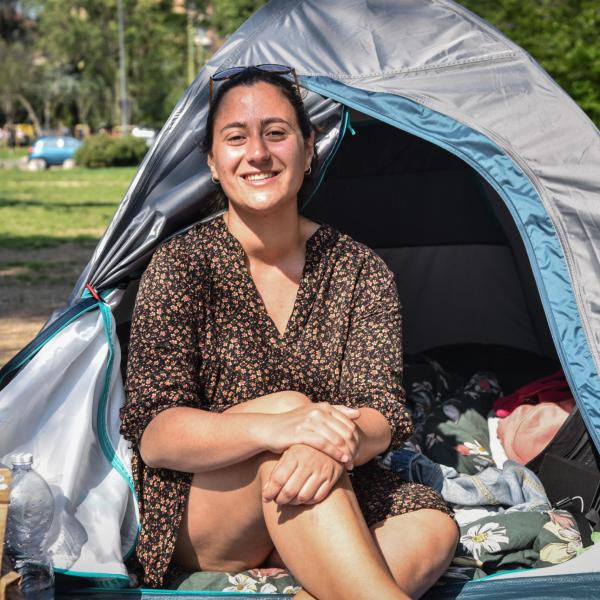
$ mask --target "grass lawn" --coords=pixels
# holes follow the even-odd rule
[[[27,154],[27,147],[18,147],[13,149],[6,147],[0,147],[0,160],[16,160],[28,155]]]
[[[33,172],[10,169],[0,170],[0,249],[25,250],[50,247],[69,242],[92,244],[101,237],[134,175],[137,168],[90,169],[79,168],[70,170],[54,169]]]

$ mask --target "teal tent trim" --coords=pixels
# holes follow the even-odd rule
[[[589,432],[596,445],[600,450],[600,409],[596,399],[600,397],[600,378],[596,369],[576,304],[566,260],[555,228],[533,184],[520,167],[496,144],[483,134],[447,116],[432,110],[412,100],[391,94],[371,92],[348,86],[330,78],[320,77],[302,77],[302,82],[307,88],[386,123],[440,146],[465,161],[490,183],[505,203],[518,229],[526,249],[557,352],[569,383]]]
[[[452,584],[436,586],[424,595],[422,600],[480,600],[484,598],[493,598],[499,600],[577,600],[597,598],[600,587],[600,573],[581,573],[581,574],[479,581],[462,584]],[[220,600],[225,597],[260,600],[291,600],[291,595],[236,592],[190,591],[137,589],[109,590],[97,588],[57,593],[56,600],[110,600],[141,600],[145,598],[156,600],[187,600],[191,597],[199,597],[205,600]]]

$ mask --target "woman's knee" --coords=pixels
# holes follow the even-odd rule
[[[285,413],[297,409],[312,403],[311,399],[307,396],[304,393],[292,390],[284,390],[286,391],[277,392],[269,395],[269,404],[277,410],[272,412]]]

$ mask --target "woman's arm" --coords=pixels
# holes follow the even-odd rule
[[[280,454],[295,444],[305,444],[317,449],[341,462],[347,462],[355,452],[356,437],[352,419],[359,416],[358,411],[344,407],[337,408],[325,403],[313,404],[309,401],[298,401],[296,392],[282,392],[276,395],[265,396],[236,406],[221,414],[188,407],[172,407],[155,416],[145,429],[140,440],[140,453],[145,463],[151,467],[164,468],[188,472],[200,472],[218,469],[247,459],[261,452],[268,451]],[[272,407],[269,413],[265,411],[268,405]],[[280,402],[276,401],[272,396],[279,396]]]

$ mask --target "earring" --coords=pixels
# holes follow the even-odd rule
[[[221,182],[217,179],[212,175],[211,176],[211,180],[214,185],[217,185]]]
[[[308,176],[310,175],[312,170],[312,166],[309,166],[308,170],[305,171],[305,175]]]

